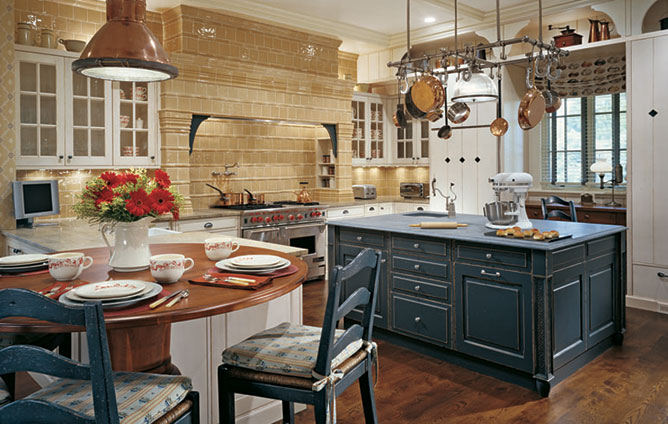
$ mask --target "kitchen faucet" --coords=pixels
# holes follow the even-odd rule
[[[229,168],[233,168],[238,167],[240,166],[238,162],[235,162],[235,163],[231,165],[227,164],[224,165],[225,169],[225,171],[221,173],[220,171],[212,171],[211,175],[215,177],[220,176],[230,176],[237,175],[237,172],[229,171]]]
[[[456,215],[455,205],[454,201],[456,200],[457,196],[453,189],[454,184],[452,181],[449,188],[452,195],[452,201],[451,196],[447,196],[443,194],[443,193],[440,189],[436,187],[436,178],[434,177],[431,184],[432,188],[432,196],[435,197],[437,192],[445,199],[446,205],[446,210],[448,214],[448,217],[455,217]]]

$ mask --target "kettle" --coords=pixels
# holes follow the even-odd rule
[[[596,42],[601,40],[601,35],[599,26],[601,21],[597,20],[589,19],[590,25],[589,38],[588,42]]]
[[[306,185],[309,183],[305,182],[299,182],[302,186],[301,190],[293,192],[297,197],[297,202],[300,203],[308,203],[312,202],[312,198],[306,187]]]

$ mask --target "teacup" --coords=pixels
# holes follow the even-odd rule
[[[93,264],[93,260],[90,256],[86,256],[82,253],[78,252],[66,252],[49,255],[48,260],[48,269],[52,277],[58,281],[66,281],[73,280],[79,277],[83,270],[87,269]]]
[[[230,237],[215,237],[217,238],[206,239],[204,243],[206,256],[211,260],[217,261],[228,258],[231,254],[239,249],[240,245]]]
[[[145,101],[147,98],[147,88],[142,86],[139,86],[135,87],[135,98],[136,100]]]
[[[120,122],[121,128],[126,128],[128,125],[130,121],[130,116],[126,115],[120,115]]]
[[[172,283],[178,281],[185,271],[192,269],[194,265],[193,259],[187,258],[183,255],[179,254],[163,254],[159,255],[150,256],[150,269],[152,277],[157,281],[161,283]],[[185,265],[189,262],[188,266]]]

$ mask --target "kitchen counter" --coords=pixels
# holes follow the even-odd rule
[[[452,219],[441,213],[424,211],[328,221],[328,263],[335,265],[347,265],[365,248],[372,248],[381,254],[378,296],[374,315],[375,337],[529,388],[547,397],[553,386],[595,358],[613,344],[622,344],[625,330],[624,306],[626,290],[626,226],[535,220],[532,225],[543,231],[555,230],[573,237],[547,242],[511,239],[484,235],[494,231],[485,227],[486,217],[462,214]],[[470,226],[454,229],[419,229],[408,225],[429,221],[456,221]],[[346,321],[361,321],[363,311],[354,309],[346,317]],[[343,293],[351,293],[357,286],[346,286]]]
[[[30,246],[33,250],[48,253],[78,249],[104,247],[105,245],[97,225],[90,225],[81,221],[68,220],[53,226],[41,226],[33,228],[22,228],[11,230],[2,230],[2,234],[9,239],[17,241],[26,246]],[[216,237],[216,235],[206,232],[198,231],[196,232],[162,234],[150,236],[148,241],[152,244],[177,243],[201,243],[208,238]],[[235,241],[244,246],[260,247],[298,256],[308,253],[307,249],[232,237]],[[113,246],[113,235],[110,235],[110,242]]]
[[[573,237],[549,242],[542,242],[493,236],[484,235],[495,230],[485,227],[487,220],[484,216],[459,214],[456,218],[451,219],[445,214],[434,212],[409,212],[411,213],[385,215],[361,218],[351,218],[344,220],[327,221],[329,225],[354,228],[368,230],[381,231],[473,242],[505,246],[551,251],[562,249],[579,243],[608,235],[626,231],[626,227],[613,225],[591,224],[555,221],[536,220],[532,221],[535,227],[542,231],[557,230],[562,236],[570,233]],[[468,227],[461,227],[455,230],[451,229],[422,229],[408,226],[412,224],[435,221],[440,222],[454,221],[469,224]]]
[[[326,202],[326,205],[333,207],[341,207],[370,204],[395,202],[402,203],[429,204],[429,198],[403,198],[399,196],[381,196],[374,199],[354,199],[353,201],[335,202]]]
[[[234,210],[221,208],[208,208],[204,209],[196,209],[191,212],[180,215],[180,220],[184,220],[205,219],[221,217],[232,216],[240,216],[242,211],[238,210]],[[153,222],[168,222],[173,221],[171,214],[165,214],[156,218]]]

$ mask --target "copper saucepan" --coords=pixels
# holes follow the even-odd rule
[[[216,200],[212,206],[213,207],[221,207],[239,205],[243,203],[243,193],[224,193],[223,191],[212,185],[207,183],[206,185],[211,188],[217,191],[220,195],[219,199]]]
[[[430,75],[424,75],[412,85],[410,94],[411,100],[414,106],[422,112],[427,113],[443,105],[443,91],[441,82],[436,78]]]
[[[264,204],[264,194],[255,194],[251,193],[247,188],[243,190],[247,193],[246,198],[246,204],[252,204],[250,205],[259,204]]]
[[[405,104],[406,110],[412,118],[421,119],[426,116],[426,113],[422,111],[414,105],[411,94],[414,86],[411,86],[405,96]]]
[[[452,122],[456,124],[460,124],[466,121],[470,114],[470,108],[466,103],[462,102],[454,102],[450,107],[447,112],[448,119]]]
[[[521,101],[518,110],[518,122],[520,127],[524,130],[530,130],[540,123],[544,115],[546,107],[545,99],[542,94],[535,86],[535,73],[532,73],[532,67],[531,63],[527,69],[526,83],[529,90],[526,92]],[[532,79],[529,75],[533,75]]]

